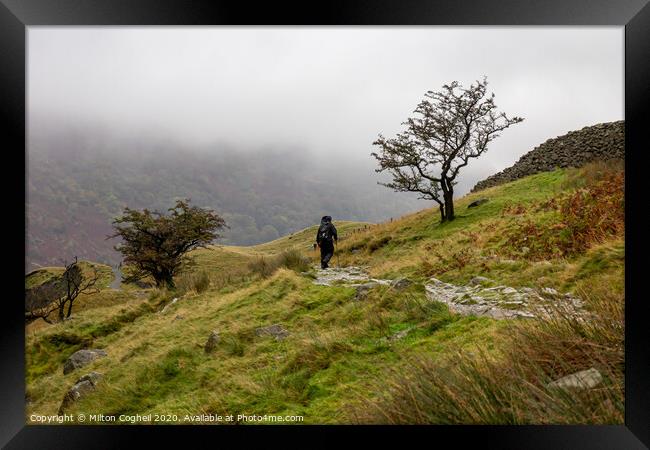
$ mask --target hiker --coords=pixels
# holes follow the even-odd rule
[[[316,241],[317,245],[320,247],[321,255],[321,268],[326,269],[331,258],[332,258],[334,251],[334,241],[338,242],[337,230],[330,220],[332,220],[331,216],[325,216],[321,219],[321,223],[317,232]]]

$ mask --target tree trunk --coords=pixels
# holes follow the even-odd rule
[[[454,220],[455,217],[453,199],[453,190],[448,190],[450,191],[446,192],[444,196],[445,200],[445,216],[448,221]]]
[[[441,188],[443,192],[443,203],[440,207],[441,215],[441,223],[446,221],[450,221],[455,218],[453,200],[453,188],[451,182],[443,176],[443,178],[440,183]]]
[[[59,306],[58,311],[58,315],[60,323],[61,322],[63,322],[64,318],[64,311],[65,303],[61,303]]]
[[[167,271],[165,270],[153,276],[156,282],[156,286],[159,288],[163,287],[163,286],[171,289],[175,288],[175,284],[173,280],[173,276]]]
[[[68,308],[66,316],[66,318],[69,318],[71,315],[73,303],[73,300],[69,300]]]

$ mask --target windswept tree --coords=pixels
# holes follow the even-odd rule
[[[381,135],[372,145],[379,146],[379,151],[370,154],[380,163],[376,172],[386,171],[392,175],[392,183],[379,183],[396,191],[420,193],[419,198],[432,200],[438,203],[442,222],[455,219],[453,202],[454,188],[459,171],[468,164],[471,158],[477,158],[487,151],[489,143],[499,136],[499,132],[524,120],[519,117],[508,117],[506,113],[497,111],[494,94],[487,95],[485,78],[466,88],[455,81],[442,87],[440,92],[428,91],[414,112],[415,116],[402,123],[406,129],[389,140]]]
[[[198,247],[204,247],[219,237],[217,230],[227,227],[225,220],[210,210],[188,205],[190,200],[179,200],[174,207],[169,209],[167,215],[145,209],[141,211],[125,208],[122,216],[117,218],[112,222],[115,233],[107,238],[120,237],[123,242],[113,247],[124,256],[124,263],[128,269],[128,274],[122,281],[131,282],[150,276],[155,280],[157,286],[174,287],[174,277],[183,266],[192,261],[186,253]]]
[[[74,303],[81,294],[90,295],[99,292],[97,285],[100,278],[98,271],[94,267],[92,274],[84,275],[75,256],[74,262],[65,265],[64,273],[26,291],[25,304],[25,322],[31,322],[40,318],[47,322],[52,324],[51,314],[57,311],[58,320],[62,321],[71,316]]]

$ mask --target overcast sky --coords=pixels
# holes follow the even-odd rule
[[[475,180],[512,164],[523,154],[547,139],[590,124],[623,119],[623,27],[280,27],[147,27],[28,27],[28,115],[71,124],[98,123],[115,133],[139,136],[164,136],[190,147],[222,142],[241,148],[284,147],[331,154],[338,162],[368,159],[378,132],[392,137],[428,90],[435,90],[455,79],[466,85],[486,75],[500,110],[527,120],[507,130],[491,146],[488,153],[467,169],[466,176]]]

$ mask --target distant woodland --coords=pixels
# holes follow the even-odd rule
[[[294,150],[262,149],[251,151],[226,147],[196,150],[180,149],[169,143],[123,141],[107,139],[93,140],[78,134],[57,133],[32,138],[28,154],[27,233],[26,263],[28,271],[43,265],[60,265],[62,258],[76,256],[80,258],[115,264],[120,258],[112,248],[117,242],[104,240],[111,231],[110,221],[125,207],[164,210],[172,206],[176,199],[190,198],[195,205],[212,208],[224,218],[230,228],[224,232],[223,244],[249,245],[269,241],[318,222],[321,216],[327,214],[339,219],[376,222],[422,208],[424,203],[411,194],[391,192],[376,184],[381,178],[375,173],[372,161],[351,163],[341,156],[312,155]]]

